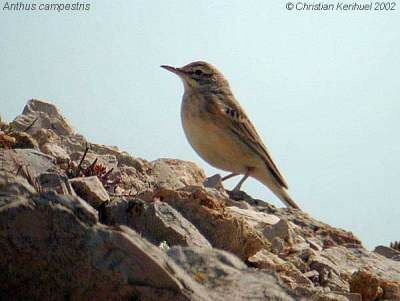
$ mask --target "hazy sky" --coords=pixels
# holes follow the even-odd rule
[[[90,1],[90,10],[78,12],[2,11],[5,0],[0,2],[0,113],[9,121],[20,113],[29,98],[49,99],[58,105],[78,131],[94,142],[117,146],[136,156],[151,160],[161,157],[170,157],[197,162],[209,176],[217,172],[198,157],[186,141],[180,123],[180,105],[183,87],[178,78],[159,67],[162,63],[180,66],[195,60],[206,60],[217,66],[228,78],[236,96],[246,110],[289,183],[290,192],[305,211],[325,222],[351,230],[370,248],[399,239],[400,219],[400,96],[400,3],[394,12],[287,11],[284,1],[115,1]],[[242,188],[250,194],[282,206],[265,187],[250,179]],[[231,188],[238,178],[228,184]]]

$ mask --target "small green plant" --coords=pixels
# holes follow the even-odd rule
[[[167,241],[163,240],[165,241],[162,241],[159,245],[159,247],[162,251],[167,252],[170,248],[168,245]]]

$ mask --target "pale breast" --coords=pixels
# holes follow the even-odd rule
[[[184,97],[181,108],[181,115],[183,128],[186,136],[189,142],[193,148],[202,158],[215,167],[228,171],[239,173],[244,173],[247,167],[253,166],[259,164],[259,159],[255,157],[253,152],[232,133],[222,119],[206,109],[205,99],[202,96],[192,95],[188,97]]]

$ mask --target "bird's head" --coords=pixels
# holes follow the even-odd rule
[[[193,62],[180,68],[163,65],[161,67],[169,71],[178,75],[182,80],[184,84],[186,90],[192,90],[206,88],[204,89],[223,86],[228,86],[228,83],[222,74],[215,67],[210,64],[206,62],[200,61],[196,61],[198,62]]]

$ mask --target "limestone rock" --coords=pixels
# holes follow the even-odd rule
[[[44,153],[56,158],[57,162],[58,163],[62,163],[67,162],[71,159],[70,158],[66,151],[62,148],[56,144],[50,143],[45,143],[41,148],[41,149]]]
[[[164,241],[170,246],[178,245],[185,246],[211,247],[210,243],[203,236],[192,224],[173,208],[166,203],[158,201],[148,203],[140,199],[115,199],[106,205],[104,209],[104,217],[103,222],[110,225],[119,224],[127,225],[142,235],[150,241],[157,245]]]
[[[286,220],[282,219],[281,220],[273,225],[265,228],[264,232],[263,233],[266,238],[270,240],[270,241],[276,237],[278,237],[284,240],[290,244],[294,244],[293,243],[294,232],[291,225]]]
[[[383,299],[392,300],[400,300],[400,281],[389,281],[382,279],[380,279],[379,284],[383,291],[383,295],[382,297]]]
[[[70,196],[59,196],[53,193],[46,193],[29,198],[20,197],[14,202],[0,207],[0,246],[2,253],[0,260],[0,291],[10,299],[15,300],[58,300],[68,298],[74,300],[124,300],[128,299],[145,300],[210,300],[208,294],[158,248],[151,245],[130,229],[122,227],[112,229],[99,224],[95,210],[78,198]]]
[[[400,251],[392,248],[391,247],[381,246],[377,246],[374,250],[374,252],[379,254],[387,258],[395,260],[400,261]]]
[[[253,255],[248,260],[251,265],[258,268],[276,272],[282,282],[289,288],[294,289],[298,287],[313,287],[312,282],[292,264],[282,259],[276,255],[266,250],[262,250]]]
[[[358,293],[341,292],[335,291],[334,290],[333,294],[345,297],[347,301],[362,301],[362,295]]]
[[[350,286],[351,292],[361,293],[363,301],[371,301],[375,300],[383,295],[383,291],[379,284],[379,280],[373,275],[369,272],[365,271],[358,271],[351,277]]]
[[[285,256],[289,249],[288,247],[287,249],[284,239],[281,238],[277,236],[278,237],[274,237],[271,241],[271,249],[273,253],[278,254],[282,256]]]
[[[136,158],[123,151],[121,153],[117,155],[118,162],[118,166],[124,166],[131,167],[139,171],[140,172],[146,172],[152,168],[150,163],[140,158]]]
[[[190,275],[209,290],[212,300],[230,300],[234,301],[249,300],[281,300],[279,301],[293,300],[278,284],[277,280],[273,276],[266,272],[247,268],[245,264],[236,257],[224,251],[213,249],[203,249],[191,248],[173,247],[168,251],[168,255],[174,259],[176,263],[186,271]]]
[[[341,274],[346,274],[350,275],[359,270],[368,267],[368,270],[379,278],[391,281],[400,281],[400,262],[389,259],[373,252],[368,251],[362,248],[346,248],[342,246],[338,246],[324,250],[320,254],[321,256],[326,258],[331,262],[333,262],[337,270],[341,271]]]
[[[203,171],[199,168],[194,163],[190,162],[173,159],[159,159],[152,162],[152,173],[156,182],[158,187],[162,188],[173,189],[177,189],[182,188],[186,186],[193,185],[201,186],[205,179],[205,175]]]
[[[77,194],[95,208],[99,207],[103,203],[109,201],[110,197],[100,181],[95,175],[90,177],[84,177],[76,178],[69,180],[73,188]]]
[[[0,203],[5,202],[13,196],[25,196],[30,195],[36,192],[35,189],[25,178],[16,176],[15,177],[15,173],[12,173],[4,171],[0,171]]]
[[[12,133],[11,136],[15,138],[16,142],[13,146],[13,148],[27,148],[39,150],[39,146],[35,139],[30,135],[28,133],[24,132],[17,131]]]
[[[278,256],[264,249],[262,249],[248,259],[248,262],[253,266],[258,268],[276,271],[280,270],[282,266],[287,262]]]
[[[234,216],[239,218],[243,218],[248,221],[249,224],[256,229],[261,230],[265,229],[266,226],[274,225],[274,224],[278,223],[280,219],[276,216],[271,214],[267,214],[262,212],[258,212],[252,209],[244,209],[236,207],[230,206],[226,208],[228,212],[229,212]]]
[[[57,135],[70,135],[75,134],[75,132],[67,120],[61,115],[59,110],[54,104],[36,99],[33,99],[28,102],[23,111],[13,122],[18,130],[24,130],[34,122],[32,126],[29,131],[29,133],[33,133],[42,128],[48,129],[52,129]]]
[[[8,152],[7,156],[10,160],[9,163],[15,166],[23,166],[28,167],[31,172],[32,172],[32,176],[36,177],[43,173],[48,172],[57,171],[59,170],[55,164],[55,159],[52,157],[33,149],[16,149],[12,152]]]
[[[15,149],[0,149],[0,287],[0,292],[11,299],[138,300],[288,300],[290,294],[295,300],[339,300],[382,299],[395,300],[400,298],[400,264],[398,250],[380,246],[373,252],[367,251],[352,233],[326,224],[301,211],[288,208],[278,208],[262,200],[255,199],[242,191],[226,191],[221,184],[221,175],[205,179],[204,172],[193,163],[172,159],[161,159],[151,162],[133,156],[112,146],[90,143],[74,130],[55,105],[44,101],[31,100],[13,123],[17,131],[11,137]],[[77,179],[73,190],[67,177],[77,177],[75,169],[81,161],[85,176],[108,174],[100,183],[97,177]],[[96,161],[96,169],[85,169]],[[84,200],[75,195],[76,189]],[[234,253],[228,254],[215,248]]]
[[[186,187],[185,189],[177,190],[172,190],[160,189],[154,193],[154,198],[167,203],[177,210],[197,228],[205,237],[210,242],[213,247],[232,252],[243,260],[245,260],[256,253],[260,250],[268,246],[268,242],[264,241],[259,233],[251,227],[249,223],[242,219],[234,216],[227,211],[224,201],[214,198],[203,189],[199,187]]]
[[[147,215],[147,229],[151,228],[154,233],[152,236],[158,238],[158,240],[166,240],[169,245],[194,246],[201,247],[211,247],[210,244],[198,230],[177,211],[166,203],[158,201],[151,203],[146,215]]]
[[[71,186],[70,182],[69,182],[67,177],[58,173],[52,172],[46,172],[48,173],[43,173],[38,176],[37,179],[38,183],[39,183],[41,188],[41,192],[49,191],[53,191],[63,195],[67,194],[71,195],[75,195],[75,193]]]
[[[204,187],[213,188],[219,190],[224,190],[223,184],[222,182],[222,178],[220,174],[216,174],[212,176],[205,179],[204,184],[203,182]]]
[[[326,258],[319,256],[311,256],[309,259],[309,263],[310,269],[316,270],[319,274],[319,282],[322,286],[326,286],[336,291],[349,291],[349,286],[346,282],[341,279],[341,274],[337,269],[335,263]]]
[[[307,213],[289,208],[284,208],[280,209],[271,206],[267,206],[263,205],[255,205],[255,209],[266,213],[273,214],[282,219],[286,220],[295,226],[293,230],[302,236],[307,240],[310,239],[310,244],[313,243],[315,249],[330,248],[328,247],[341,246],[355,248],[362,247],[361,242],[350,232],[341,229],[335,228],[312,218]]]
[[[20,195],[25,196],[38,191],[42,189],[39,179],[42,174],[53,173],[58,175],[60,171],[54,163],[56,161],[51,157],[46,155],[36,150],[30,149],[0,149],[0,193],[5,196],[10,195]]]

